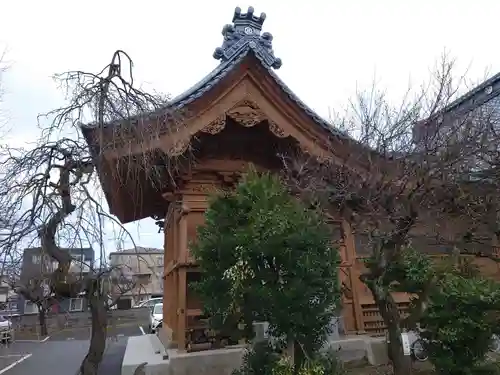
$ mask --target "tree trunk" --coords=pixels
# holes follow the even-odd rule
[[[407,375],[411,373],[411,357],[404,355],[401,333],[402,333],[400,324],[401,320],[397,306],[397,305],[390,293],[378,293],[375,289],[371,290],[382,317],[387,327],[389,339],[389,344],[388,349],[391,357],[394,375]]]
[[[40,335],[43,337],[44,337],[48,336],[48,332],[46,320],[46,309],[40,306],[38,306],[38,314],[40,331]]]
[[[411,373],[411,366],[410,356],[405,356],[404,354],[402,342],[401,337],[401,329],[395,324],[388,324],[389,344],[389,350],[391,354],[394,375],[406,375]]]
[[[291,363],[294,365],[295,365],[295,340],[293,339],[288,339],[287,342],[286,354],[289,358]]]
[[[89,350],[80,367],[80,375],[97,375],[99,366],[103,358],[106,344],[107,324],[107,314],[106,305],[104,299],[100,297],[99,292],[96,292],[97,296],[93,293],[89,293],[89,298],[88,298],[91,315],[91,322],[92,326]]]

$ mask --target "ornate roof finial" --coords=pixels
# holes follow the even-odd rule
[[[246,13],[241,13],[241,8],[236,7],[232,21],[234,23],[225,25],[222,31],[224,37],[223,46],[215,49],[214,58],[223,62],[230,60],[237,55],[243,50],[250,48],[254,51],[256,56],[266,65],[279,70],[282,64],[281,59],[275,57],[272,47],[273,36],[268,32],[261,33],[263,23],[266,18],[266,13],[261,13],[260,17],[254,16],[254,7],[249,7]]]

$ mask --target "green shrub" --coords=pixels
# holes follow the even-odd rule
[[[436,287],[431,290],[428,308],[421,321],[421,326],[424,330],[422,336],[426,341],[426,346],[430,359],[439,373],[445,375],[470,375],[478,373],[488,373],[488,368],[482,365],[490,348],[492,335],[500,332],[500,322],[498,312],[500,308],[500,285],[493,281],[477,276],[469,277],[457,272],[451,272],[444,275]]]
[[[255,344],[244,353],[241,367],[237,370],[233,371],[232,375],[272,375],[274,370],[277,366],[280,359],[280,355],[266,340]]]
[[[323,353],[318,353],[312,358],[297,366],[299,367],[296,372],[294,366],[286,357],[282,357],[275,348],[266,342],[260,342],[251,347],[243,356],[242,366],[237,370],[233,371],[232,375],[326,375],[343,375],[347,373],[338,359],[334,351],[330,351]]]
[[[269,321],[269,331],[275,337],[284,337],[288,340],[299,342],[306,353],[311,354],[323,344],[333,317],[340,304],[340,286],[338,280],[339,252],[331,246],[332,233],[329,226],[319,213],[307,208],[289,194],[276,176],[269,174],[260,175],[254,171],[250,171],[237,186],[234,192],[228,192],[212,198],[205,216],[205,226],[198,228],[198,238],[191,250],[201,269],[202,279],[195,287],[211,320],[212,327],[218,329],[233,316],[237,316],[248,338],[252,335],[252,321]]]

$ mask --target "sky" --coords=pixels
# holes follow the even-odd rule
[[[497,27],[500,2],[495,0],[460,1],[442,0],[318,0],[298,1],[258,0],[248,3],[231,0],[204,1],[198,0],[175,1],[145,0],[141,1],[91,0],[75,2],[56,0],[37,1],[33,0],[16,1],[8,0],[2,2],[0,25],[0,51],[6,49],[5,61],[10,69],[3,75],[4,98],[0,108],[11,129],[7,141],[17,145],[37,136],[36,115],[64,105],[64,96],[51,79],[52,74],[72,70],[98,71],[108,64],[114,51],[123,49],[134,59],[136,80],[146,87],[175,96],[199,81],[219,63],[212,56],[214,49],[222,44],[221,27],[231,22],[235,6],[240,6],[244,13],[250,4],[257,14],[265,12],[267,17],[262,31],[272,32],[275,55],[283,60],[283,66],[276,72],[299,97],[324,117],[342,108],[357,90],[369,89],[374,82],[396,100],[410,85],[418,85],[429,78],[430,72],[444,50],[457,61],[457,77],[466,72],[470,82],[478,82],[500,71],[500,50],[496,42],[498,31]],[[137,245],[163,248],[163,235],[158,233],[152,220],[127,225]],[[108,252],[117,248],[112,235],[108,233]]]

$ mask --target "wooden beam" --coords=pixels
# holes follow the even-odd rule
[[[186,316],[189,317],[196,317],[201,316],[203,315],[203,311],[200,309],[188,309],[187,312]]]
[[[170,260],[166,265],[164,271],[164,275],[166,276],[172,273],[172,271],[176,268],[177,264],[175,260]]]

